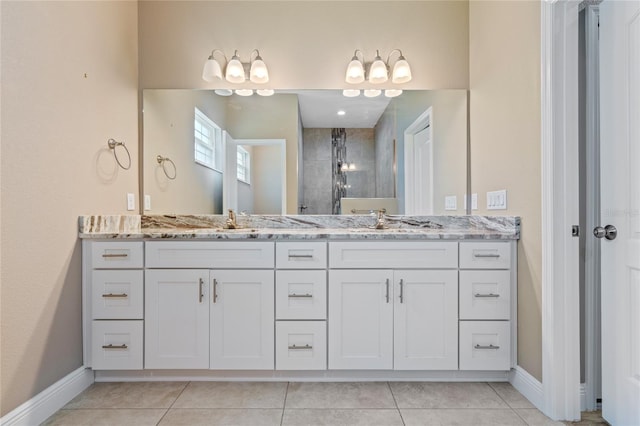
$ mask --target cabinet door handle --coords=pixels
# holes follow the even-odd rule
[[[301,255],[294,254],[290,254],[287,256],[291,259],[313,259],[313,255],[309,254],[299,254]]]
[[[477,349],[483,349],[496,350],[500,348],[500,346],[495,346],[491,344],[487,346],[488,345],[482,345],[476,344],[474,348]]]
[[[102,294],[102,297],[105,298],[127,298],[128,296],[129,295],[125,293],[117,294],[109,293],[107,294]]]
[[[214,277],[213,282],[213,303],[216,303],[217,301],[218,296],[217,293],[217,281]]]
[[[477,298],[499,298],[500,296],[499,294],[495,294],[491,293],[485,294],[477,293],[473,296]]]
[[[386,279],[386,303],[389,303],[390,299],[389,289],[390,281],[389,279]]]
[[[402,304],[404,299],[403,296],[403,279],[401,279],[399,283],[400,289],[400,296],[399,294],[400,303]]]
[[[101,255],[104,258],[124,258],[128,257],[128,254],[126,253],[106,253]]]
[[[311,294],[297,294],[293,293],[295,294],[289,294],[288,297],[291,298],[311,298],[314,296]]]
[[[201,278],[199,278],[199,303],[202,303],[204,296],[203,288],[204,284],[204,280]]]
[[[129,347],[125,344],[119,345],[107,344],[109,345],[103,345],[102,348],[105,349],[126,349]]]
[[[499,258],[500,256],[500,254],[490,253],[485,254],[481,253],[476,253],[475,252],[474,257],[479,258]]]
[[[314,347],[306,343],[304,346],[296,346],[295,344],[288,346],[289,351],[290,350],[310,350]]]

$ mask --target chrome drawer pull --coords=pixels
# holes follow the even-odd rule
[[[202,303],[204,296],[203,288],[204,282],[204,281],[201,277],[199,280],[199,303]]]
[[[289,294],[288,297],[291,298],[311,298],[314,296],[311,294],[297,294],[293,293],[295,294]]]
[[[128,257],[128,254],[126,253],[106,253],[101,255],[104,258],[124,258]]]
[[[474,254],[474,257],[479,258],[499,258],[500,256],[500,254],[491,254],[493,253],[485,254],[478,253]]]
[[[215,304],[217,301],[218,296],[217,293],[217,288],[218,282],[217,284],[217,279],[214,278],[213,281],[213,303]]]
[[[399,294],[400,303],[402,304],[404,300],[403,289],[403,279],[401,279],[399,283],[400,289],[400,296]]]
[[[482,345],[476,344],[475,347],[475,349],[483,349],[496,350],[500,348],[500,346],[495,346],[491,344],[487,346],[485,344],[484,346]]]
[[[311,345],[307,344],[303,346],[296,346],[295,344],[293,345],[288,347],[289,350],[311,350],[313,347]]]
[[[300,258],[307,259],[313,259],[313,255],[302,255],[290,254],[288,256],[291,260],[292,258],[296,259]]]
[[[125,344],[119,345],[108,344],[110,345],[103,345],[102,348],[105,349],[126,349],[129,347]]]
[[[386,279],[386,303],[389,303],[390,299],[389,290],[389,283],[390,285],[389,279]]]
[[[501,296],[498,294],[492,294],[494,293],[484,294],[476,293],[474,296],[474,297],[479,298],[498,298]]]
[[[129,295],[125,293],[119,294],[108,293],[110,294],[102,294],[102,297],[105,298],[127,298],[128,296]]]

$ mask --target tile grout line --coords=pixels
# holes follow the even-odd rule
[[[160,425],[160,424],[177,401],[191,383],[189,380],[186,384],[169,407],[168,407],[163,415],[156,424],[156,426]]]
[[[287,383],[285,391],[285,396],[282,409],[282,413],[280,422],[280,426],[282,426],[285,412],[286,407],[286,403],[288,395],[288,391],[290,383],[288,380]]]
[[[395,404],[397,410],[401,420],[403,426],[406,426],[402,413],[399,407],[395,396],[391,387],[390,382],[386,381],[388,382],[386,382]]]
[[[490,382],[486,382],[487,384],[496,394],[507,406],[516,416],[522,420],[524,424],[529,425],[529,423],[511,406],[508,401],[505,400],[496,390],[491,384]]]

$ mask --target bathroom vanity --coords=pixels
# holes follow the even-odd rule
[[[239,219],[241,229],[223,229],[223,216],[85,216],[80,218],[80,236],[83,240],[84,364],[97,371],[97,379],[109,380],[125,377],[180,377],[286,379],[392,379],[487,380],[504,378],[516,362],[516,263],[519,217],[442,216],[424,217],[388,216],[385,229],[372,229],[373,218],[366,216],[252,216]]]

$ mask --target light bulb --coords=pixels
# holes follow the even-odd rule
[[[385,83],[388,79],[388,73],[386,65],[379,55],[379,53],[377,50],[377,55],[374,60],[370,68],[369,73],[369,82],[376,84]]]
[[[364,81],[364,74],[365,74],[363,65],[356,55],[354,55],[348,66],[346,73],[345,80],[347,83],[354,84],[360,83]]]
[[[236,52],[227,65],[226,70],[225,76],[226,80],[232,83],[243,83],[245,80],[245,74],[243,66],[238,57]]]
[[[267,83],[269,80],[268,70],[265,64],[259,54],[251,64],[250,73],[250,80],[255,83],[262,84]]]
[[[397,84],[409,82],[412,78],[411,70],[409,64],[403,56],[400,57],[394,66],[392,74],[392,82]]]

